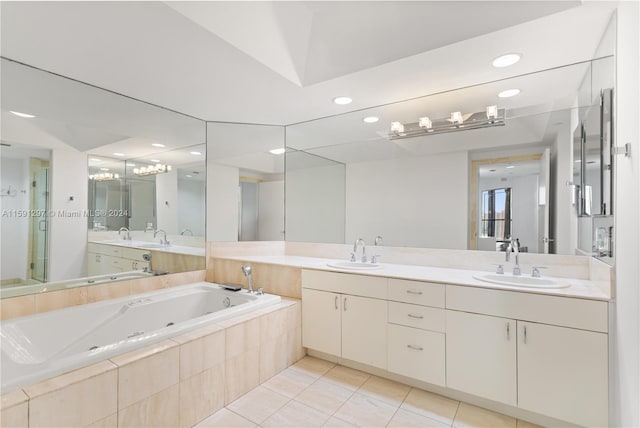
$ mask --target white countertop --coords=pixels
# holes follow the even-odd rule
[[[345,260],[294,256],[236,256],[224,258],[229,259],[302,268],[363,275],[442,283],[521,292],[598,300],[611,300],[610,292],[606,286],[590,280],[563,278],[544,276],[544,271],[541,278],[548,278],[559,284],[570,285],[565,288],[538,288],[495,284],[476,279],[473,277],[493,273],[490,269],[483,271],[397,264],[381,263],[380,268],[363,270],[343,269],[328,266],[328,263],[345,262]],[[523,272],[523,276],[530,275],[530,272]]]
[[[100,244],[118,246],[153,251],[158,251],[170,253],[200,256],[205,256],[206,252],[205,248],[185,246],[181,245],[171,245],[167,246],[161,245],[155,242],[151,242],[131,240],[109,240],[105,241],[93,240],[95,241],[88,241],[95,244]]]

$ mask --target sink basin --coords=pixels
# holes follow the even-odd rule
[[[537,288],[566,288],[571,285],[567,283],[558,283],[551,279],[527,276],[517,276],[505,274],[484,274],[482,275],[474,275],[473,278],[478,280],[496,284],[520,287]]]
[[[137,245],[135,245],[141,248],[169,248],[169,246],[160,244],[158,243],[146,243]]]
[[[365,270],[378,269],[382,267],[380,264],[366,263],[359,262],[341,261],[336,262],[328,263],[327,262],[327,266],[340,269],[357,270]]]

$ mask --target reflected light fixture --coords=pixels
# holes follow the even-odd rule
[[[197,151],[191,151],[190,154],[193,155],[197,156],[202,155],[202,153]]]
[[[338,96],[340,97],[335,97],[333,100],[334,103],[340,105],[347,105],[351,103],[352,101],[353,100],[349,97],[345,96]]]
[[[521,90],[513,88],[515,89],[511,89],[505,90],[503,91],[498,94],[498,97],[503,98],[507,98],[515,96],[519,94]]]
[[[89,179],[91,180],[98,181],[107,181],[119,179],[119,174],[115,173],[108,173],[104,172],[106,173],[93,174],[89,175]]]
[[[510,66],[516,64],[521,59],[521,55],[516,53],[508,53],[498,57],[493,60],[492,65],[497,68],[501,68]]]
[[[118,157],[125,156],[123,153],[118,152],[114,152],[113,155],[116,156],[120,156]]]
[[[469,114],[464,114],[458,111],[452,112],[448,118],[433,119],[428,116],[419,117],[417,122],[410,123],[392,122],[388,136],[389,140],[452,132],[476,129],[497,126],[505,126],[505,121],[506,113],[505,109],[500,109],[496,106],[488,106],[485,111],[477,112]]]
[[[379,121],[379,118],[375,116],[370,116],[363,118],[363,120],[366,123],[375,123]]]
[[[35,118],[36,116],[29,114],[15,111],[11,111],[9,112],[17,116],[24,118]]]
[[[154,147],[162,148],[166,146],[165,145],[160,143],[152,143],[151,145]]]
[[[138,168],[134,168],[133,173],[139,176],[155,175],[156,174],[166,173],[172,170],[172,168],[170,165],[160,164],[154,164],[156,165],[151,165],[144,167]]]
[[[280,155],[286,152],[285,148],[277,148],[275,149],[269,150],[269,152],[275,155]]]

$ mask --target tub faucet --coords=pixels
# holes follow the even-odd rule
[[[162,245],[166,245],[166,246],[170,245],[169,241],[167,239],[166,235],[166,231],[159,229],[154,232],[154,238],[156,237],[158,233],[162,233],[164,237],[165,238],[161,238],[160,243]]]
[[[510,259],[510,253],[513,252],[515,253],[515,264],[513,268],[513,275],[521,275],[521,270],[519,264],[519,240],[511,238],[510,242],[506,250],[506,255],[505,260],[508,262]]]
[[[366,251],[365,243],[363,239],[359,238],[355,241],[354,246],[354,250],[352,254],[351,261],[354,262],[356,261],[356,257],[358,246],[361,245],[362,247],[362,256],[361,260],[364,264],[365,263],[367,262]]]
[[[124,231],[126,232],[126,236],[122,238],[124,239],[122,240],[131,240],[130,232],[128,228],[124,227],[121,227],[118,232],[119,237],[120,235],[120,233]]]
[[[244,276],[248,278],[248,293],[253,293],[252,269],[250,265],[243,265],[242,267],[242,271],[244,275]]]

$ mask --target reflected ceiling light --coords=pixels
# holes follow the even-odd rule
[[[114,152],[113,155],[116,156],[120,156],[118,157],[125,156],[123,153],[118,152]]]
[[[421,128],[432,129],[433,125],[431,120],[429,119],[431,118],[424,116],[426,117],[420,117],[418,121],[418,124]]]
[[[498,97],[503,98],[513,97],[514,96],[519,94],[521,90],[517,89],[509,89],[504,91],[503,91],[498,94]]]
[[[135,167],[137,165],[134,163],[127,163],[127,166],[131,167]]]
[[[497,68],[507,67],[516,64],[521,59],[521,55],[516,53],[508,53],[498,57],[493,60],[492,65]]]
[[[477,112],[463,115],[461,112],[452,112],[449,118],[445,118],[433,119],[427,116],[420,117],[417,122],[409,123],[392,122],[388,136],[389,139],[396,139],[413,137],[468,130],[497,126],[505,126],[506,113],[505,109],[500,109],[495,106],[488,106],[485,111]]]
[[[284,153],[285,153],[286,149],[284,148],[279,148],[275,149],[269,150],[269,152],[275,155],[280,155]]]
[[[379,118],[375,116],[370,116],[363,118],[363,120],[366,123],[375,123],[379,121]]]
[[[35,118],[36,116],[28,114],[15,111],[11,111],[9,112],[17,116],[24,118]]]
[[[119,179],[119,174],[109,173],[100,173],[98,174],[93,174],[89,175],[89,179],[91,180],[98,181],[108,181],[112,180]]]
[[[109,168],[103,168],[105,167],[99,169],[102,171],[109,171]]]
[[[144,167],[138,168],[134,168],[133,172],[137,175],[142,176],[153,175],[162,173],[166,173],[172,170],[172,168],[170,165],[160,164],[151,165]]]
[[[510,165],[505,168],[507,169],[512,169],[516,167],[514,165]]]
[[[202,155],[202,153],[197,151],[191,151],[190,154],[193,155],[197,155],[195,156]]]
[[[150,159],[151,162],[156,162],[156,163],[161,161],[157,159]]]
[[[99,162],[103,161],[102,160],[95,158],[90,158],[89,161],[98,163]]]
[[[155,147],[161,148],[165,147],[165,145],[160,143],[152,143],[151,145]]]
[[[347,105],[351,103],[352,101],[353,100],[349,97],[345,96],[338,96],[340,97],[335,97],[333,100],[334,103],[340,105]]]
[[[192,178],[192,175],[188,174],[184,176],[187,178]]]

